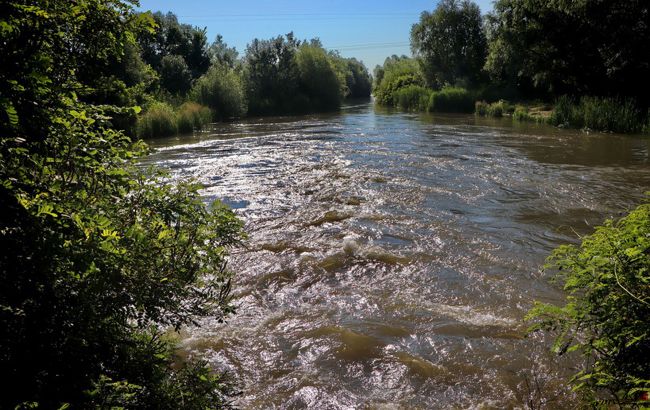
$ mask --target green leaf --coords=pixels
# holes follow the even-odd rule
[[[7,104],[9,105],[5,106],[5,111],[9,120],[9,123],[13,126],[17,126],[19,122],[19,117],[15,108],[12,104]]]

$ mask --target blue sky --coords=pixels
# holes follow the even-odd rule
[[[355,57],[363,61],[371,71],[376,64],[381,64],[386,57],[393,54],[410,54],[409,33],[411,25],[418,21],[420,12],[434,9],[437,2],[420,0],[310,0],[304,1],[272,0],[142,0],[140,9],[175,13],[181,22],[207,28],[209,41],[213,41],[217,34],[222,34],[226,42],[243,54],[246,46],[253,38],[265,39],[293,31],[299,39],[320,38],[327,49],[338,49],[344,57]],[[477,0],[484,13],[491,10],[491,0]]]

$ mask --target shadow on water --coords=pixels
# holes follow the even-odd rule
[[[350,408],[391,406],[405,408],[513,408],[527,401],[526,378],[540,380],[546,395],[559,398],[557,408],[570,407],[574,397],[563,382],[575,359],[557,360],[548,353],[549,341],[540,335],[525,337],[524,315],[535,299],[558,303],[564,296],[539,269],[551,249],[593,231],[593,226],[638,204],[650,187],[649,140],[634,136],[591,134],[505,120],[480,119],[470,115],[425,115],[378,109],[367,103],[358,102],[344,106],[339,113],[243,120],[214,126],[209,132],[151,142],[156,152],[144,161],[169,168],[175,178],[195,178],[202,183],[206,200],[224,199],[245,222],[249,238],[246,248],[234,251],[230,265],[236,273],[235,296],[238,312],[226,325],[206,319],[200,328],[187,329],[182,347],[185,354],[202,354],[216,369],[232,371],[240,381],[243,394],[236,403],[244,408]]]

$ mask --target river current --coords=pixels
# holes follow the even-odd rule
[[[551,339],[541,334],[527,335],[523,318],[535,300],[560,304],[565,295],[541,268],[552,248],[574,242],[608,217],[618,217],[640,203],[650,186],[650,140],[639,137],[569,131],[533,124],[513,125],[510,120],[483,120],[470,116],[434,116],[376,110],[370,103],[345,106],[339,114],[253,119],[217,125],[209,132],[151,142],[155,152],[145,160],[171,170],[173,178],[194,178],[202,184],[206,201],[220,200],[232,207],[244,222],[249,237],[244,248],[233,250],[228,267],[237,274],[233,287],[237,311],[224,325],[208,319],[182,333],[181,353],[206,359],[215,369],[230,372],[243,392],[234,403],[243,408],[385,409],[402,408],[517,408],[529,403],[554,408],[570,407],[574,399],[564,381],[576,369],[577,357],[556,358],[548,352]]]

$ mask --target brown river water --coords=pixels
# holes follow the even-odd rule
[[[563,293],[540,268],[549,252],[560,244],[573,243],[608,217],[617,217],[640,203],[650,186],[650,140],[641,137],[585,133],[532,124],[513,125],[510,120],[483,120],[468,116],[434,116],[381,111],[366,103],[346,106],[337,114],[257,119],[217,125],[209,132],[151,142],[155,151],[146,161],[170,169],[174,178],[195,178],[204,185],[205,201],[219,199],[231,206],[244,221],[249,238],[244,249],[234,249],[229,266],[236,274],[234,291],[237,313],[224,324],[204,319],[202,327],[184,330],[181,352],[206,359],[215,369],[230,371],[242,391],[235,404],[243,408],[386,409],[417,408],[523,408],[528,403],[554,408],[570,407],[575,400],[563,380],[575,370],[576,358],[557,359],[547,351],[551,340],[542,334],[527,336],[523,317],[535,300],[560,303]]]

